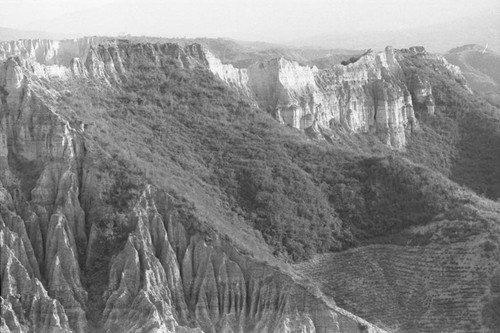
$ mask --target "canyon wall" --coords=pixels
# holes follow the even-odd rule
[[[404,150],[407,136],[418,127],[413,105],[419,105],[430,114],[434,113],[434,99],[430,83],[417,76],[405,77],[398,59],[411,55],[435,58],[455,78],[466,83],[458,68],[446,62],[444,58],[426,53],[423,47],[400,51],[388,47],[381,53],[369,51],[355,61],[346,65],[336,65],[330,68],[321,70],[281,58],[257,62],[243,69],[224,64],[207,49],[197,44],[190,45],[181,49],[177,44],[133,44],[128,47],[138,54],[148,54],[155,58],[155,53],[168,54],[188,68],[199,66],[208,69],[235,90],[257,104],[260,108],[273,114],[278,121],[301,130],[319,126],[327,128],[337,124],[352,132],[375,134],[382,142],[398,150]],[[124,66],[116,42],[95,38],[86,38],[81,40],[51,41],[37,40],[0,43],[0,60],[13,56],[18,58],[18,62],[26,62],[40,75],[61,77],[70,75],[103,77],[118,82]],[[122,46],[127,41],[119,41]],[[102,63],[95,60],[102,59]],[[37,64],[47,65],[42,67]]]
[[[88,54],[91,47],[104,40],[103,38],[93,37],[87,37],[83,38],[70,40],[22,40],[0,43],[0,60],[5,60],[9,57],[17,57],[35,62],[44,65],[61,65],[68,66],[70,62],[73,58],[79,58],[85,61],[85,58]]]
[[[427,54],[423,48],[414,48],[400,51],[387,47],[383,52],[377,53],[369,51],[355,61],[346,65],[335,65],[330,68],[320,70],[315,67],[303,66],[296,62],[281,58],[257,62],[244,69],[237,69],[229,65],[222,65],[218,62],[208,62],[208,68],[231,86],[248,87],[252,97],[261,108],[274,115],[278,121],[301,130],[320,127],[329,128],[336,124],[340,125],[349,131],[374,134],[384,143],[397,150],[405,150],[406,136],[419,127],[415,116],[414,105],[422,106],[428,114],[433,114],[435,104],[431,84],[418,76],[406,77],[399,62],[401,57],[414,56],[431,57],[446,69],[449,75],[453,76],[465,86],[465,80],[456,66],[450,65],[443,57]]]
[[[338,65],[321,71],[315,67],[302,66],[296,62],[282,58],[256,63],[247,68],[245,79],[240,81],[240,85],[247,85],[258,105],[263,109],[275,115],[278,121],[298,129],[304,130],[313,126],[330,127],[334,124],[340,124],[349,131],[375,134],[384,143],[396,149],[405,149],[406,134],[417,128],[417,122],[414,114],[412,96],[421,96],[420,86],[408,86],[402,70],[396,58],[395,51],[389,47],[382,53],[368,52],[357,61],[346,66]],[[227,76],[221,74],[217,66],[208,66],[212,71],[222,79],[227,81]],[[433,101],[430,87],[426,91],[429,101]]]
[[[403,149],[405,145],[405,129],[410,131],[417,126],[410,94],[405,84],[401,69],[395,58],[394,51],[388,48],[381,54],[368,53],[356,62],[346,66],[338,65],[326,70],[319,70],[315,67],[302,66],[296,62],[281,58],[253,64],[247,70],[248,80],[247,84],[257,103],[261,108],[275,115],[278,120],[290,126],[304,130],[313,126],[331,127],[334,123],[341,125],[350,131],[376,134],[383,142],[397,149]]]
[[[49,49],[50,43],[23,42],[29,53],[18,52],[23,47],[11,48],[15,54],[0,64],[0,237],[2,252],[1,268],[1,332],[91,332],[97,330],[107,332],[354,332],[384,332],[372,324],[338,307],[320,292],[304,285],[288,274],[237,250],[228,239],[223,239],[212,229],[202,231],[192,218],[186,219],[177,207],[177,199],[151,186],[146,187],[135,204],[125,211],[117,212],[103,200],[107,182],[98,178],[95,163],[100,148],[88,145],[84,124],[66,118],[62,109],[62,97],[71,87],[71,80],[83,80],[99,87],[117,86],[127,78],[127,69],[133,62],[146,60],[149,65],[162,66],[162,53],[186,69],[198,67],[206,69],[206,62],[218,64],[220,72],[239,83],[244,76],[243,71],[234,77],[232,69],[204,56],[199,46],[182,48],[174,44],[149,44],[109,43],[90,47],[87,55],[77,54],[78,58],[69,59],[50,53],[40,55],[35,47]],[[103,248],[113,249],[108,262],[103,262]],[[70,50],[82,50],[74,45]],[[43,59],[43,65],[35,59]]]

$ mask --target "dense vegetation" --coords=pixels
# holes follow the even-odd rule
[[[464,185],[491,199],[497,200],[500,196],[500,110],[467,91],[462,85],[466,82],[458,81],[440,66],[439,62],[417,56],[407,56],[403,61],[403,67],[408,78],[417,73],[422,78],[429,81],[432,87],[436,105],[436,114],[431,117],[417,107],[416,114],[422,130],[410,135],[407,156],[416,162],[421,163],[441,172],[457,183]]]
[[[98,87],[79,81],[87,87],[63,97],[63,104],[72,106],[67,113],[89,125],[86,136],[96,145],[87,147],[97,153],[103,147],[102,160],[97,162],[103,172],[112,173],[107,201],[123,210],[145,182],[165,187],[178,194],[195,192],[197,205],[210,202],[203,207],[208,211],[213,203],[233,213],[233,221],[244,221],[248,226],[257,230],[277,254],[296,260],[306,259],[315,253],[339,250],[371,238],[398,232],[409,226],[427,223],[439,214],[447,214],[449,218],[470,218],[471,213],[462,208],[471,198],[461,196],[462,191],[440,174],[412,163],[382,147],[376,154],[363,143],[363,138],[351,136],[349,144],[333,145],[326,142],[312,142],[294,129],[281,126],[267,114],[252,107],[202,68],[183,69],[176,60],[165,57],[158,64],[146,58],[135,60],[128,69],[129,75],[122,80],[120,89]],[[443,171],[457,173],[453,150],[447,151],[457,140],[452,134],[457,130],[439,117],[452,117],[449,113],[422,123],[423,131],[410,145],[409,157]],[[436,147],[418,146],[418,140],[424,141],[430,137],[437,142]],[[449,97],[436,88],[438,102]]]

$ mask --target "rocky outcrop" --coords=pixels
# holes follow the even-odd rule
[[[433,60],[437,65],[435,70],[444,70],[443,75],[451,75],[467,89],[466,82],[457,67],[449,64],[443,57],[427,53],[424,48],[418,47],[400,51],[387,47],[383,52],[377,53],[369,51],[354,62],[345,65],[336,65],[328,69],[320,69],[301,65],[296,62],[281,58],[254,63],[246,69],[235,69],[230,65],[217,64],[209,67],[216,75],[241,91],[241,86],[247,86],[253,98],[260,107],[274,115],[278,121],[298,129],[316,133],[318,128],[329,128],[339,125],[351,132],[373,133],[384,143],[398,150],[403,150],[406,143],[406,136],[418,127],[414,112],[414,106],[425,109],[428,114],[434,114],[435,104],[431,85],[417,75],[406,77],[400,63],[402,58],[408,56],[418,56]]]
[[[32,40],[22,40],[0,43],[0,62],[10,57],[15,57],[36,62],[42,65],[59,65],[68,66],[70,62],[73,58],[80,58],[85,59],[91,47],[103,41],[103,38],[87,37],[71,40],[44,40],[40,39]]]
[[[249,85],[260,107],[265,110],[281,115],[281,121],[295,128],[304,129],[312,125],[317,105],[322,103],[321,96],[315,82],[315,74],[318,69],[300,66],[298,63],[281,58],[262,63],[257,63],[249,67],[248,71],[249,75]]]
[[[89,37],[71,40],[22,40],[0,43],[0,61],[4,61],[10,58],[16,58],[17,62],[27,69],[28,69],[39,77],[50,77],[67,78],[72,76],[72,72],[73,66],[69,66],[76,61],[84,63],[92,47],[100,42],[104,42],[105,38]]]
[[[129,236],[124,248],[112,262],[108,289],[105,296],[107,300],[103,316],[107,331],[135,332],[140,328],[149,327],[157,329],[163,332],[175,332],[180,323],[183,324],[187,323],[188,313],[182,290],[182,283],[176,258],[168,239],[162,218],[157,211],[151,197],[151,189],[149,188],[141,198],[133,213],[130,217],[130,223],[136,224],[135,229]]]
[[[0,85],[1,101],[2,109],[6,112],[7,108],[15,109],[19,108],[20,104],[22,100],[22,95],[24,86],[23,83],[25,77],[19,63],[15,59],[11,58],[1,64],[0,69]]]
[[[203,52],[201,54],[201,58],[205,60],[206,64],[210,71],[216,75],[221,79],[227,83],[233,89],[244,95],[249,97],[251,96],[249,88],[249,80],[248,73],[247,69],[241,69],[233,67],[231,64],[224,64],[217,58],[207,49],[203,49]]]
[[[405,145],[405,131],[411,132],[417,125],[413,110],[411,95],[404,81],[404,75],[392,49],[388,47],[384,52],[377,54],[370,52],[357,61],[346,66],[338,65],[326,70],[319,70],[315,67],[302,66],[295,62],[281,58],[253,64],[247,69],[248,77],[248,86],[259,106],[275,115],[278,120],[290,126],[303,130],[315,126],[328,128],[335,124],[340,124],[350,131],[355,132],[374,133],[385,143],[397,149],[403,149]],[[214,73],[227,80],[225,76],[214,69]]]
[[[432,94],[432,88],[429,82],[422,80],[417,74],[413,74],[409,79],[408,85],[410,90],[412,94],[412,99],[416,106],[422,106],[426,110],[428,114],[433,115],[435,110],[434,111],[435,105],[434,98]]]
[[[243,92],[247,91],[246,82],[246,70],[239,70],[230,65],[223,64],[206,49],[197,44],[189,45],[184,47],[171,43],[153,44],[131,43],[125,40],[115,40],[95,37],[72,40],[55,41],[49,40],[23,40],[15,42],[0,42],[0,60],[8,64],[8,61],[13,61],[31,73],[39,77],[55,77],[68,79],[74,76],[91,78],[104,79],[114,82],[119,82],[120,76],[124,74],[129,64],[141,60],[151,61],[155,66],[165,66],[160,61],[160,56],[167,55],[179,65],[186,68],[202,67],[209,68],[231,85],[230,86]]]
[[[40,331],[72,330],[76,332],[86,332],[85,306],[86,294],[80,282],[79,255],[85,254],[86,236],[84,231],[85,215],[79,204],[78,197],[79,192],[77,174],[81,145],[69,123],[58,115],[45,98],[51,98],[50,92],[43,99],[37,92],[36,84],[30,83],[30,68],[22,67],[19,58],[11,58],[2,64],[0,75],[0,84],[2,88],[2,103],[0,107],[0,127],[2,131],[2,148],[0,181],[11,190],[10,195],[2,195],[3,218],[8,229],[22,241],[22,247],[11,242],[4,243],[6,254],[10,253],[20,263],[15,266],[18,272],[25,270],[26,274],[16,273],[17,287],[22,286],[23,300],[12,308],[16,311],[35,311],[33,317],[17,316],[18,322],[29,327],[48,327]],[[2,270],[7,270],[14,259],[2,260]],[[38,320],[46,320],[46,324],[39,324]],[[37,299],[36,308],[31,304]]]
[[[7,51],[11,56],[0,65],[0,166],[0,237],[2,249],[1,273],[2,279],[2,331],[89,332],[96,328],[109,332],[135,332],[139,330],[163,332],[360,332],[382,332],[377,327],[337,307],[275,267],[259,262],[241,253],[226,239],[222,240],[215,231],[200,231],[202,222],[183,219],[172,203],[177,199],[148,187],[133,208],[118,214],[102,200],[103,193],[96,180],[87,155],[85,126],[75,121],[70,122],[59,108],[64,93],[58,85],[50,85],[55,75],[59,82],[70,82],[75,78],[108,88],[125,80],[129,66],[139,61],[148,66],[168,67],[164,57],[187,69],[211,67],[243,93],[250,94],[245,85],[245,70],[240,71],[219,62],[198,45],[182,48],[174,44],[132,44],[125,42],[112,42],[91,46],[91,42],[72,47],[42,42],[14,44]],[[106,284],[105,292],[99,295],[87,283],[86,269],[97,266],[103,241],[117,250],[107,266],[98,266]],[[119,228],[127,235],[122,244],[114,229]],[[96,214],[94,206],[102,207],[108,213]],[[119,225],[108,220],[119,215]],[[82,56],[79,52],[88,47],[88,55]],[[101,311],[97,317],[89,315],[93,311]]]
[[[112,262],[108,289],[105,295],[106,307],[103,318],[107,332],[135,332],[140,327],[154,328],[164,332],[297,332],[361,332],[360,326],[368,332],[378,332],[377,328],[345,311],[327,303],[309,290],[300,286],[288,276],[269,266],[253,262],[237,251],[214,233],[207,234],[188,232],[182,223],[176,219],[178,215],[170,202],[174,199],[164,194],[155,194],[150,186],[141,197],[129,219],[129,223],[135,224],[135,228],[128,238],[125,247]],[[156,209],[160,204],[163,208],[164,217]]]
[[[0,204],[0,216],[1,276],[2,285],[1,300],[1,324],[2,332],[26,332],[30,331],[47,332],[71,332],[65,310],[59,301],[49,296],[44,286],[40,281],[40,275],[35,257],[22,220],[17,216],[9,212],[5,204],[7,202],[2,200]],[[5,222],[3,216],[7,216]]]

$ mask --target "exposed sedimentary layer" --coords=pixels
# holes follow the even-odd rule
[[[63,40],[59,41],[55,40],[22,40],[0,43],[0,60],[4,60],[9,57],[16,56],[20,58],[36,62],[42,65],[61,65],[68,66],[73,58],[81,58],[84,60],[92,46],[97,44],[103,38],[97,38],[88,37],[72,40]]]

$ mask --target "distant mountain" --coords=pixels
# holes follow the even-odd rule
[[[457,45],[472,44],[478,44],[485,45],[489,43],[490,48],[500,51],[500,13],[493,13],[485,15],[470,17],[450,22],[425,27],[393,31],[375,31],[344,33],[336,33],[314,36],[309,38],[291,41],[288,45],[300,47],[309,46],[332,48],[365,49],[371,48],[376,49],[381,49],[388,45],[391,45],[396,48],[405,48],[417,45],[423,45],[430,51],[444,53]]]
[[[459,66],[462,72],[467,79],[470,86],[473,90],[482,95],[489,101],[500,107],[500,54],[485,48],[484,46],[471,44],[455,48],[449,51],[444,57],[452,64]]]
[[[349,58],[364,53],[360,50],[340,49],[333,49],[313,47],[303,47],[301,48],[257,41],[245,41],[222,38],[172,38],[166,37],[132,36],[129,35],[125,36],[119,36],[138,42],[165,43],[165,42],[176,43],[182,45],[188,45],[194,43],[198,43],[206,47],[217,57],[224,63],[230,63],[237,67],[243,68],[257,61],[266,61],[275,58],[281,57],[301,63],[322,68],[326,68],[331,66]],[[7,41],[23,39],[49,39],[56,40],[77,38],[83,35],[72,34],[54,33],[40,31],[27,31],[8,28],[0,27],[0,41]],[[109,38],[117,38],[115,37],[109,36]]]
[[[30,31],[13,29],[4,27],[0,27],[0,41],[8,41],[22,39],[67,39],[81,37],[81,35],[75,34],[54,33],[41,31]]]

